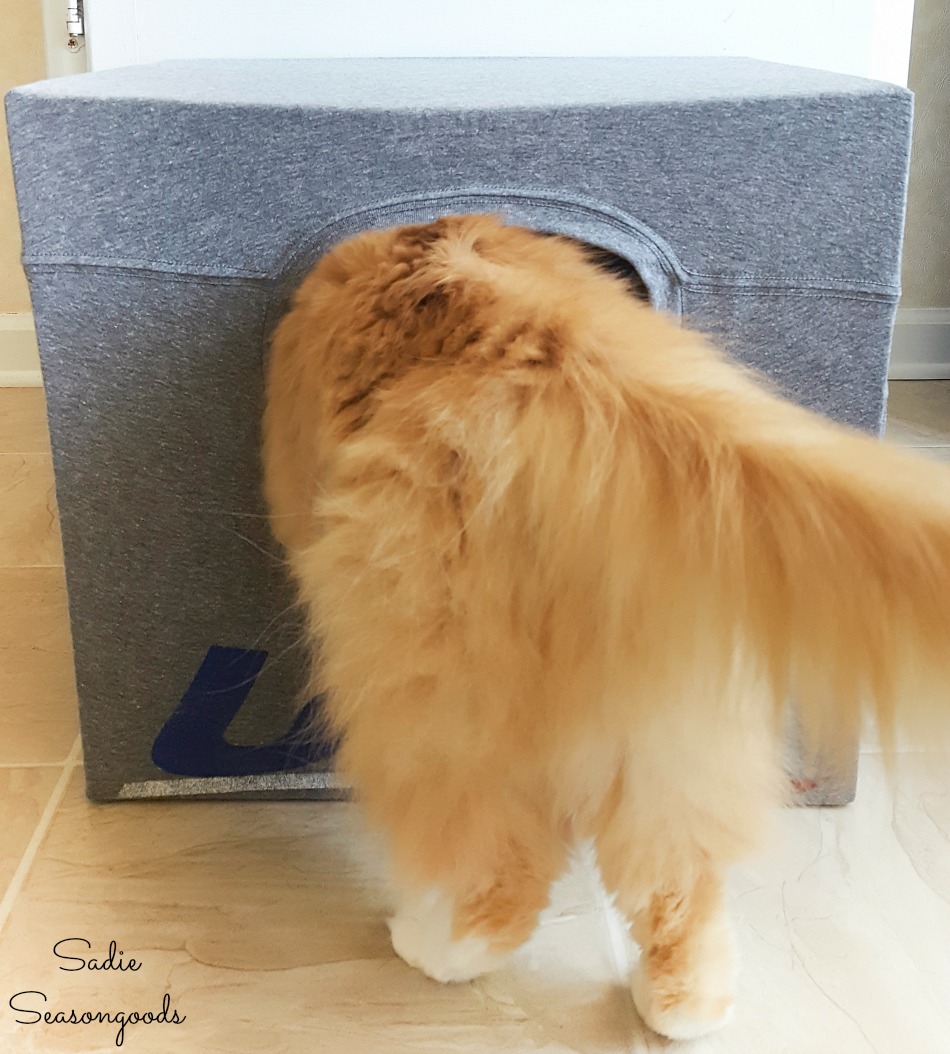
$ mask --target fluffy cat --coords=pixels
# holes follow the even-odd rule
[[[313,690],[327,692],[327,719],[341,739],[338,766],[389,843],[402,903],[390,925],[395,951],[436,979],[460,982],[492,968],[530,935],[574,839],[592,838],[603,876],[643,950],[632,991],[645,1022],[670,1038],[696,1037],[725,1022],[733,1005],[735,955],[723,901],[723,871],[755,847],[783,783],[780,745],[784,702],[794,690],[811,743],[850,743],[866,699],[887,741],[896,709],[926,730],[950,711],[945,681],[950,668],[950,474],[785,402],[697,335],[638,301],[620,278],[598,269],[578,244],[507,226],[490,216],[455,216],[424,224],[362,234],[334,247],[304,281],[275,334],[268,369],[264,440],[265,485],[274,533],[286,550],[314,643]]]

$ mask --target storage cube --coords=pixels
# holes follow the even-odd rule
[[[608,250],[635,267],[655,305],[717,335],[734,355],[768,374],[793,400],[872,432],[883,425],[889,341],[896,302],[911,115],[910,93],[892,85],[750,60],[711,59],[477,59],[170,62],[48,81],[14,90],[6,100],[23,237],[46,388],[66,567],[88,789],[94,799],[182,796],[333,796],[341,793],[326,749],[307,752],[291,714],[301,699],[304,652],[282,556],[269,536],[260,494],[259,427],[267,336],[299,277],[331,244],[361,230],[469,211],[500,211],[509,222],[568,235]],[[844,802],[853,794],[853,764],[799,777],[803,801]]]

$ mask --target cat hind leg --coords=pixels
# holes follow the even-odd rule
[[[502,967],[512,952],[530,937],[537,925],[538,916],[548,903],[550,886],[564,865],[565,848],[553,837],[550,843],[531,852],[522,845],[509,847],[485,872],[460,883],[458,874],[444,879],[456,887],[452,890],[444,883],[423,888],[405,887],[399,890],[396,914],[388,921],[394,950],[406,962],[435,980],[446,983],[467,981]]]
[[[630,981],[635,1004],[644,1022],[656,1032],[673,1040],[692,1040],[724,1026],[733,1015],[738,969],[737,949],[724,892],[726,868],[757,843],[760,806],[750,793],[734,796],[744,798],[746,808],[727,809],[725,799],[717,810],[713,790],[704,806],[677,794],[677,782],[655,772],[631,792],[621,787],[594,825],[593,835],[603,881],[628,923],[641,952]]]
[[[419,970],[432,979],[444,983],[468,981],[499,968],[507,959],[506,953],[493,947],[491,941],[484,936],[469,934],[457,937],[455,928],[456,900],[443,890],[434,887],[420,892],[403,891],[396,914],[388,922],[394,951],[409,965]]]

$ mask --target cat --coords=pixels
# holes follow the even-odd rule
[[[696,1037],[724,1024],[733,1009],[737,959],[724,905],[723,878],[728,867],[755,849],[782,790],[782,728],[786,699],[794,691],[810,743],[830,749],[852,743],[865,699],[889,744],[896,712],[928,734],[950,711],[950,472],[798,408],[714,348],[710,341],[643,303],[570,239],[544,236],[485,215],[462,215],[354,236],[323,255],[275,331],[267,368],[263,450],[265,488],[274,534],[284,548],[308,621],[314,692],[327,692],[327,722],[340,741],[337,764],[389,845],[399,905],[389,927],[396,953],[438,981],[464,981],[494,968],[529,937],[575,839],[592,839],[603,878],[643,951],[631,985],[638,1010],[651,1029],[675,1040]]]

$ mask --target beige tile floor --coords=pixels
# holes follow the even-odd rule
[[[361,836],[355,809],[344,803],[129,803],[95,806],[84,800],[57,522],[42,398],[38,390],[0,389],[0,972],[0,1050],[13,1053],[115,1051],[116,1024],[33,1024],[36,1010],[159,1011],[166,991],[184,1023],[128,1026],[122,1049],[145,1054],[175,1050],[198,1054],[545,1052],[689,1051],[703,1054],[950,1054],[950,778],[908,753],[892,795],[875,752],[863,754],[857,803],[844,809],[788,809],[777,816],[773,845],[734,875],[732,892],[744,962],[740,1006],[732,1026],[712,1039],[679,1048],[643,1031],[622,980],[636,954],[600,889],[593,866],[583,854],[557,888],[541,928],[509,969],[469,985],[443,988],[405,967],[391,952],[384,923],[386,896],[379,852]],[[890,435],[927,456],[950,460],[950,382],[906,382],[892,386]],[[54,943],[64,955],[104,958],[111,942],[141,965],[136,971],[64,971],[79,961],[54,957]]]

